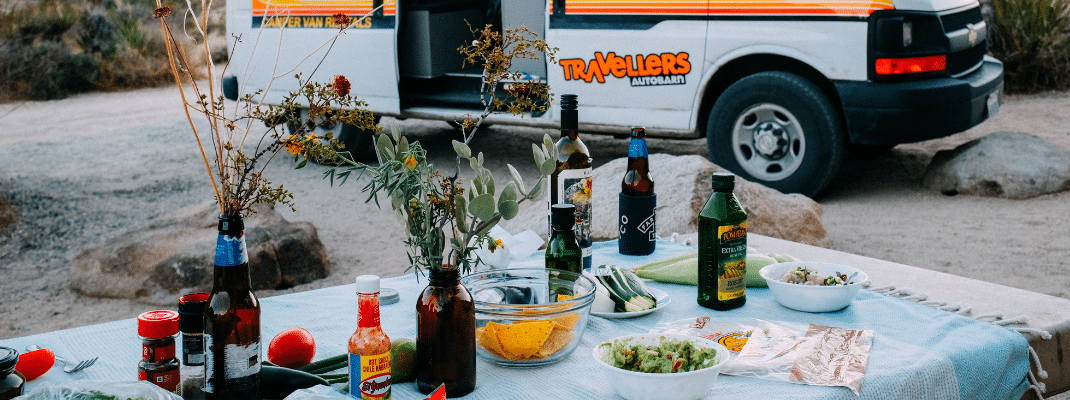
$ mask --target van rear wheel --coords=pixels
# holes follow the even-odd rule
[[[749,181],[760,183],[785,193],[799,193],[812,197],[828,185],[837,172],[844,154],[845,141],[844,129],[838,110],[817,86],[801,76],[781,71],[772,71],[750,75],[730,85],[714,104],[707,123],[707,145],[711,161]]]
[[[343,123],[336,123],[328,121],[318,121],[313,130],[317,137],[324,138],[332,131],[334,135],[344,147],[344,151],[349,152],[355,161],[361,162],[376,161],[374,145],[374,131],[366,130],[361,129],[351,124]],[[306,121],[309,116],[307,108],[300,108],[298,121]],[[291,134],[295,133],[298,127],[293,124],[287,124]],[[374,120],[377,125],[380,120],[380,116],[375,116]]]

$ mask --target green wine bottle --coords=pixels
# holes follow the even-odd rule
[[[545,254],[545,268],[572,272],[580,275],[583,270],[583,254],[574,231],[575,217],[575,205],[565,203],[563,204],[556,204],[551,207],[551,231]]]
[[[698,221],[698,305],[716,310],[729,310],[745,305],[745,275],[747,216],[733,193],[735,176],[729,173],[717,172],[712,175],[713,193],[701,212]]]

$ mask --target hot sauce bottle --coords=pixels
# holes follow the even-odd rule
[[[356,278],[356,289],[358,296],[358,327],[348,341],[350,394],[361,399],[391,399],[390,339],[381,328],[379,303],[380,277],[373,275],[361,275]]]

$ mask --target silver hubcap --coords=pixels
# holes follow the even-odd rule
[[[750,107],[740,114],[733,125],[732,138],[732,148],[737,161],[748,174],[765,181],[778,181],[790,176],[800,167],[805,151],[805,140],[800,123],[787,109],[771,103],[762,103]]]

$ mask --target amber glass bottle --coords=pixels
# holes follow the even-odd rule
[[[627,255],[649,255],[655,250],[656,238],[656,196],[654,190],[654,182],[650,175],[649,160],[646,139],[645,128],[641,127],[632,128],[626,171],[622,180],[618,203],[619,216],[618,221],[618,230],[619,234],[618,247],[619,253]]]
[[[447,396],[451,398],[463,396],[473,391],[476,384],[475,309],[473,297],[467,288],[460,283],[459,272],[456,267],[445,266],[441,269],[429,271],[429,284],[422,292],[417,304],[417,371],[416,378],[418,390],[427,395],[444,383]]]
[[[698,217],[698,305],[716,310],[728,310],[742,306],[746,302],[745,291],[745,274],[747,215],[733,194],[735,176],[730,173],[718,172],[712,175],[713,193]]]
[[[244,224],[241,216],[221,216],[219,220],[213,284],[205,311],[204,331],[205,357],[205,397],[209,399],[246,400],[259,400],[261,350],[260,303],[251,289],[248,252],[244,235]]]
[[[575,206],[575,223],[574,230],[583,255],[583,268],[589,269],[592,262],[592,191],[593,187],[591,158],[590,153],[578,135],[578,102],[576,94],[563,94],[561,100],[561,135],[555,146],[558,154],[557,169],[549,176],[549,205],[568,203]]]
[[[355,397],[367,400],[390,400],[392,395],[391,390],[391,343],[389,338],[381,328],[379,303],[380,277],[373,275],[361,275],[356,278],[356,287],[358,298],[358,327],[348,341],[350,394]]]

